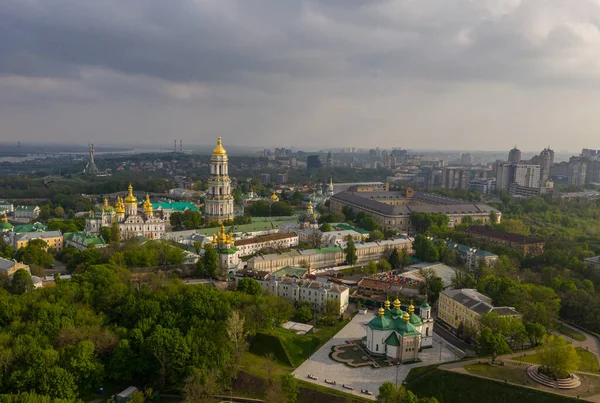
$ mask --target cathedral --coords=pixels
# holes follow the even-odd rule
[[[396,362],[410,362],[418,360],[418,354],[421,348],[433,347],[433,319],[431,315],[431,308],[425,300],[420,307],[420,317],[414,313],[415,309],[411,301],[406,312],[402,311],[400,299],[396,298],[391,309],[389,300],[385,300],[385,308],[381,307],[374,318],[367,324],[367,333],[365,343],[367,350],[373,355],[384,355],[389,359]]]
[[[222,144],[221,137],[219,137],[216,146],[213,150],[210,160],[210,171],[211,175],[208,181],[208,189],[205,198],[205,215],[207,223],[216,222],[222,223],[228,220],[233,220],[234,216],[234,201],[231,189],[231,181],[228,175],[228,158],[227,153]]]
[[[138,203],[137,199],[133,194],[133,188],[129,184],[128,191],[128,195],[124,198],[118,197],[114,207],[109,204],[107,199],[104,199],[100,213],[91,212],[86,221],[86,231],[95,234],[99,233],[102,227],[111,227],[113,223],[117,223],[120,229],[122,239],[130,238],[141,236],[152,239],[163,239],[165,232],[165,222],[163,218],[155,215],[148,194],[143,205],[143,212],[138,210]]]

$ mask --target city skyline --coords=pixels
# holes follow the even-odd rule
[[[6,23],[0,29],[0,49],[4,55],[0,67],[0,115],[2,140],[32,142],[51,139],[58,142],[163,145],[173,136],[187,144],[209,144],[218,136],[226,137],[229,144],[329,148],[342,146],[450,150],[509,150],[516,143],[521,150],[536,150],[550,143],[555,150],[577,151],[598,146],[593,141],[600,122],[597,94],[600,35],[597,22],[588,17],[600,13],[600,5],[590,0],[572,1],[567,9],[561,1],[492,1],[474,3],[464,0],[446,2],[374,1],[314,1],[295,4],[267,1],[256,4],[223,0],[202,2],[180,1],[161,3],[107,1],[101,5],[56,0],[40,3],[7,0],[0,5],[0,15]]]

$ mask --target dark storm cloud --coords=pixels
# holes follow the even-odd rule
[[[62,135],[64,126],[73,122],[66,118],[69,101],[82,109],[78,125],[95,124],[104,117],[95,115],[95,110],[118,110],[122,116],[111,130],[118,134],[137,126],[140,115],[149,120],[168,116],[184,130],[200,122],[208,132],[239,131],[266,141],[274,131],[291,143],[306,132],[333,145],[343,132],[344,140],[360,142],[369,128],[377,127],[382,144],[402,126],[433,136],[450,121],[468,144],[468,135],[505,106],[507,110],[521,103],[552,107],[550,99],[576,99],[558,92],[594,88],[600,83],[600,5],[594,0],[309,0],[303,1],[257,0],[1,0],[0,9],[0,116],[16,132],[35,133],[36,127],[26,118],[36,116],[57,120],[56,133]],[[457,122],[449,111],[460,105],[470,111]],[[495,108],[488,108],[482,99],[493,100]],[[566,120],[548,126],[570,126]],[[522,131],[535,125],[527,121]],[[50,114],[46,105],[58,109]]]

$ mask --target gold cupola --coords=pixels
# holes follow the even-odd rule
[[[378,311],[378,315],[381,317],[383,317],[385,315],[385,311],[383,307],[380,307]]]
[[[404,323],[405,322],[409,322],[410,320],[410,314],[407,312],[405,312],[403,316]]]
[[[398,296],[393,303],[394,309],[399,310],[401,309],[401,302],[398,298]]]
[[[212,244],[215,245],[218,243],[218,233],[215,233],[212,239]]]
[[[213,150],[212,155],[215,156],[225,156],[227,155],[226,151],[222,145],[222,141],[220,136],[219,138],[218,136],[217,145]]]
[[[389,299],[390,298],[386,298],[386,300],[384,304],[385,308],[386,309],[390,309],[390,304],[391,306]]]
[[[224,243],[226,243],[227,239],[227,235],[225,233],[225,229],[224,225],[221,225],[221,230],[219,236],[219,242]]]
[[[144,211],[146,215],[152,215],[153,213],[153,207],[151,201],[150,203],[150,198],[148,194],[146,195],[146,199],[143,206],[144,207]]]
[[[127,204],[137,204],[137,200],[135,196],[133,194],[133,188],[131,184],[128,187],[128,194],[124,201]]]
[[[271,200],[271,201],[275,202],[279,201],[279,198],[275,192],[273,192],[270,198]]]
[[[117,201],[115,204],[115,213],[120,216],[123,216],[125,212],[124,207],[124,205],[121,197],[119,196],[117,197]]]
[[[409,314],[413,314],[415,310],[415,308],[413,304],[413,300],[411,298],[410,303],[410,304],[407,311]]]

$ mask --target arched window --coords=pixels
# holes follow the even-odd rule
[[[427,327],[426,330],[426,337],[429,336],[429,327]]]

